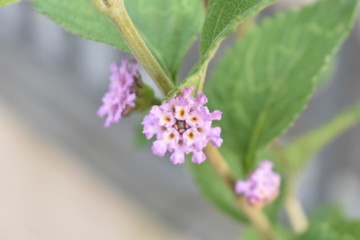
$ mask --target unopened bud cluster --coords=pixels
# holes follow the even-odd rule
[[[275,200],[279,193],[280,181],[280,175],[272,171],[273,166],[272,162],[266,160],[261,162],[259,167],[252,173],[250,175],[247,180],[243,181],[243,180],[238,181],[236,185],[235,190],[239,195],[243,195],[251,205],[261,207],[266,204],[270,203]]]

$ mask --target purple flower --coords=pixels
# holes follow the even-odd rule
[[[270,203],[276,198],[279,193],[280,181],[280,175],[272,171],[273,165],[271,161],[266,160],[261,162],[259,167],[250,175],[246,181],[241,181],[241,180],[236,183],[235,190],[237,194],[242,195],[246,198],[251,205],[260,206],[260,207],[266,204]]]
[[[149,140],[155,135],[157,139],[153,142],[152,151],[155,155],[164,156],[167,151],[171,152],[170,160],[175,164],[182,164],[185,160],[185,154],[192,153],[192,161],[199,164],[207,159],[203,151],[209,141],[216,147],[220,147],[223,141],[220,137],[221,127],[212,127],[212,120],[221,120],[221,111],[215,111],[210,113],[209,109],[203,105],[208,101],[206,97],[203,93],[198,93],[195,98],[190,95],[194,88],[182,89],[182,95],[175,98],[171,98],[168,102],[164,103],[160,106],[153,106],[149,114],[144,119],[142,123],[144,127],[143,132]]]
[[[117,122],[131,110],[135,105],[134,101],[136,97],[135,91],[136,87],[136,80],[139,75],[137,68],[137,64],[134,60],[129,62],[127,59],[123,58],[121,62],[121,66],[117,67],[116,63],[112,63],[110,67],[112,74],[110,78],[110,83],[108,91],[102,99],[103,104],[97,112],[98,116],[102,117],[108,115],[104,125],[105,127],[109,127],[113,123]]]

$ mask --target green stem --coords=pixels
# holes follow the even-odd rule
[[[197,81],[197,92],[202,92],[203,87],[205,82],[206,72],[207,74],[208,65],[210,61],[210,59],[203,63],[203,64],[199,71],[197,72],[196,77],[198,78]]]
[[[190,78],[194,77],[197,82],[197,92],[202,92],[204,85],[207,72],[208,66],[211,60],[217,51],[219,47],[220,43],[212,49],[207,55],[206,57],[203,57],[203,59],[207,59],[201,62],[201,66],[197,72],[193,74]]]
[[[305,213],[303,208],[300,202],[296,196],[296,192],[298,179],[298,175],[294,173],[291,169],[287,181],[287,186],[286,184],[285,194],[284,207],[289,220],[290,224],[292,228],[295,233],[300,234],[304,232],[308,229],[309,224]],[[290,169],[285,158],[283,152],[283,148],[280,144],[278,140],[275,140],[271,146],[272,151],[276,156],[279,161],[285,168]]]
[[[296,193],[295,188],[296,190],[297,177],[293,176],[292,175],[288,181],[288,182],[285,199],[284,203],[286,212],[287,212],[288,217],[293,230],[295,233],[300,234],[306,231],[308,227],[308,222],[304,211],[301,204],[297,198],[296,197]]]
[[[161,105],[161,100],[155,97],[152,99],[151,105]]]
[[[165,96],[168,92],[173,89],[174,86],[170,78],[165,72],[151,52],[142,38],[128,14],[123,0],[92,0],[95,7],[101,12],[105,14],[110,17],[117,27],[123,37],[127,43],[131,51],[134,55],[137,60],[144,68],[152,78]]]

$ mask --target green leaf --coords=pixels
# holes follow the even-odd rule
[[[275,232],[276,238],[278,240],[287,240],[292,239],[292,235],[284,226],[280,225],[273,225],[273,231]],[[254,227],[249,227],[245,229],[245,230],[241,235],[239,238],[239,240],[262,240],[262,239],[259,234]]]
[[[215,54],[221,42],[228,36],[233,33],[238,25],[249,16],[258,12],[271,3],[276,0],[250,0],[246,1],[240,0],[210,0],[202,32],[200,46],[200,58],[196,65],[192,69],[187,78],[167,95],[165,101],[174,95],[175,95],[182,89],[192,86],[198,87],[199,84],[201,89],[202,83],[205,79],[208,65],[210,61]]]
[[[258,27],[252,29],[242,41],[238,41],[228,50],[215,69],[206,92],[210,100],[209,104],[212,109],[220,109],[223,113],[223,119],[219,123],[222,128],[222,135],[224,139],[224,148],[232,152],[239,157],[236,161],[228,161],[232,169],[239,169],[238,165],[243,164],[246,173],[253,169],[256,151],[267,144],[287,129],[305,107],[312,93],[318,77],[347,35],[353,24],[357,1],[351,0],[323,0],[297,11],[292,11],[266,20]]]
[[[358,240],[360,236],[360,220],[350,220],[345,217],[340,208],[336,207],[330,207],[328,206],[324,208],[324,207],[311,217],[308,231],[296,238],[296,240],[330,240],[334,239],[339,240]]]
[[[330,229],[338,234],[344,238],[356,240],[360,237],[360,219],[355,220],[351,220],[347,219],[343,212],[342,208],[333,206],[331,207],[326,207],[322,209],[315,214],[314,215],[311,220],[311,224],[315,224],[320,222],[324,222],[328,225]]]
[[[62,1],[54,0],[30,0],[34,5],[36,10],[46,15],[51,19],[62,26],[67,30],[82,37],[92,40],[102,42],[113,46],[124,51],[128,51],[128,48],[126,44],[122,39],[118,31],[112,21],[95,9],[89,0],[60,0]]]
[[[317,82],[316,80],[316,85],[315,87],[317,91],[321,91],[321,89],[322,89],[327,86],[327,85],[331,79],[337,68],[338,59],[335,55],[326,66],[322,72],[319,76]]]
[[[202,32],[201,40],[200,45],[200,51],[202,55],[205,55],[214,48],[225,38],[233,32],[234,32],[239,23],[240,23],[247,17],[256,13],[262,9],[266,6],[275,1],[276,0],[250,0],[246,1],[242,0],[210,0]]]
[[[2,6],[17,2],[21,1],[19,0],[0,0],[0,6]]]
[[[334,139],[347,130],[357,124],[360,120],[360,103],[354,107],[340,114],[327,124],[309,132],[295,140],[295,141],[291,143],[283,150],[284,158],[288,160],[288,163],[291,167],[293,171],[297,171],[301,170],[304,165],[314,154],[320,150]]]
[[[215,172],[211,166],[208,161],[205,162],[199,165],[191,163],[190,161],[186,161],[190,163],[186,166],[191,170],[192,174],[202,193],[205,197],[222,211],[229,216],[235,220],[242,222],[247,220],[242,212],[235,203],[234,196],[228,187],[222,180]]]
[[[130,16],[147,44],[164,69],[172,79],[176,79],[178,70],[187,51],[200,31],[204,16],[203,7],[201,1],[185,0],[125,0],[126,6]],[[100,13],[94,8],[89,0],[31,0],[35,6],[36,10],[46,15],[69,31],[85,38],[105,43],[125,51],[129,50],[117,29],[110,19]]]
[[[140,114],[140,116],[139,120],[135,126],[134,130],[135,134],[134,140],[133,144],[135,148],[140,149],[151,149],[151,145],[152,145],[151,141],[149,141],[143,133],[143,126],[141,123],[143,120],[145,116],[145,114]]]
[[[346,219],[342,213],[338,208],[331,207],[323,208],[313,216],[310,221],[309,228],[306,232],[300,235],[295,236],[289,232],[281,225],[275,225],[274,230],[276,234],[277,239],[282,240],[291,240],[289,239],[298,240],[358,240],[360,236],[360,220],[350,220]],[[254,240],[260,240],[259,236],[253,227],[248,227],[239,239]]]
[[[297,240],[344,240],[341,238],[339,238],[338,234],[337,234],[330,229],[327,225],[317,224],[318,225],[311,226],[309,230],[305,233],[295,238]]]

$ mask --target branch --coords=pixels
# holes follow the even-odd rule
[[[295,187],[297,180],[296,182],[296,177],[291,176],[288,182],[284,204],[285,206],[285,210],[287,214],[292,228],[294,232],[298,234],[302,233],[306,231],[308,227],[308,221],[302,206],[298,199],[296,198]]]
[[[296,186],[298,178],[297,173],[290,173],[290,174],[285,191],[284,207],[292,228],[294,232],[299,234],[305,232],[308,228],[308,221],[303,208],[296,196]],[[271,149],[277,158],[280,162],[285,168],[289,169],[286,159],[285,158],[283,148],[278,139],[271,144]]]
[[[151,52],[142,38],[128,14],[123,0],[92,0],[94,6],[102,13],[110,17],[117,27],[123,37],[127,43],[131,51],[134,55],[137,60],[144,68],[152,78],[158,86],[165,96],[174,86],[168,75],[167,75]]]

